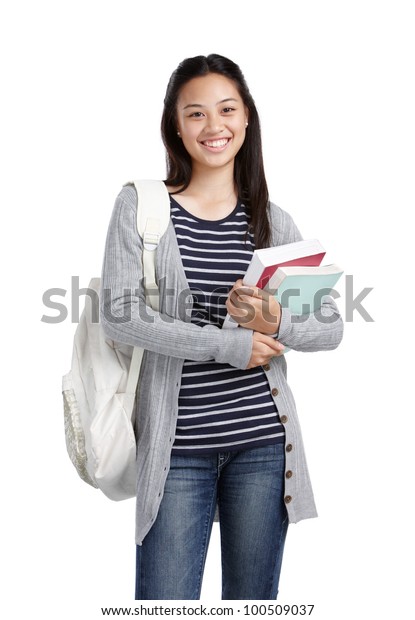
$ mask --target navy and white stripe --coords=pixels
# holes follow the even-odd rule
[[[265,445],[284,441],[284,429],[279,420],[277,409],[271,395],[269,385],[262,367],[245,370],[237,369],[227,364],[220,364],[214,361],[200,362],[185,360],[179,396],[179,410],[173,454],[206,454]],[[253,235],[248,232],[248,214],[245,206],[239,201],[233,212],[225,219],[214,221],[203,220],[190,214],[171,195],[171,215],[186,276],[194,301],[191,321],[201,326],[212,324],[221,327],[227,312],[225,302],[229,292],[236,280],[244,276],[255,247]]]

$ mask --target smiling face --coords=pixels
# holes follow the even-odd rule
[[[248,121],[248,112],[233,81],[219,74],[211,73],[202,77],[193,78],[182,87],[177,104],[177,125],[184,145],[192,160],[193,168],[220,168],[224,166],[233,166],[234,159],[245,139],[246,125]]]

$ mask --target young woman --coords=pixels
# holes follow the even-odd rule
[[[135,226],[137,198],[133,185],[123,188],[116,201],[109,228],[102,277],[103,287],[111,292],[101,308],[102,325],[110,338],[146,349],[141,373],[137,416],[136,599],[199,599],[211,528],[217,511],[220,520],[223,599],[276,599],[287,524],[317,516],[294,401],[286,380],[284,345],[302,352],[335,349],[342,337],[343,323],[333,299],[325,296],[321,309],[302,321],[291,321],[291,313],[259,290],[243,288],[242,279],[255,248],[284,244],[302,239],[290,216],[269,200],[262,159],[259,117],[240,68],[230,60],[216,54],[185,59],[171,76],[167,89],[162,120],[162,136],[167,152],[167,185],[171,203],[171,222],[157,249],[157,269],[160,294],[160,312],[145,308],[141,261],[142,241]],[[227,311],[241,324],[238,329],[221,329]],[[105,317],[123,317],[127,305],[132,319],[116,322]]]

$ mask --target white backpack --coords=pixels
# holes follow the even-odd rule
[[[89,285],[91,295],[86,295],[86,303],[75,333],[71,370],[63,377],[62,388],[64,403],[65,436],[68,453],[80,477],[93,487],[101,489],[106,496],[113,500],[121,500],[136,496],[136,445],[133,415],[137,384],[143,352],[140,348],[114,342],[106,336],[99,321],[100,278],[93,278]],[[168,192],[163,181],[134,181],[138,199],[137,208],[137,229],[143,240],[143,271],[147,304],[158,310],[158,291],[155,279],[155,259],[157,246],[170,221],[170,205]]]

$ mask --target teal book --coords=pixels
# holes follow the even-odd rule
[[[300,315],[312,313],[320,308],[322,299],[324,295],[330,295],[333,288],[343,273],[343,271],[338,265],[332,264],[323,266],[293,266],[279,267],[269,281],[266,290],[274,294],[283,308],[287,308],[295,315]]]

